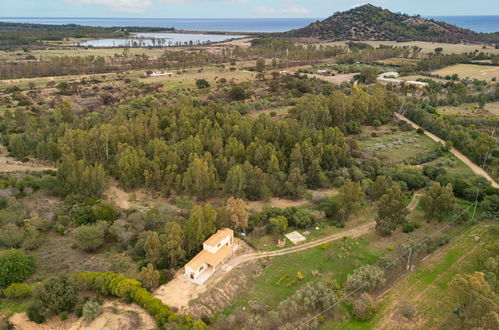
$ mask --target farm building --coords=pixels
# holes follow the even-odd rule
[[[399,73],[397,72],[386,72],[379,75],[378,76],[377,81],[381,83],[388,84],[405,84],[412,85],[418,87],[424,87],[429,85],[428,83],[424,82],[408,80],[399,79]]]
[[[218,231],[207,239],[203,244],[203,250],[196,255],[191,261],[185,265],[185,270],[184,274],[192,281],[197,284],[203,285],[216,270],[233,254],[234,246],[234,235],[233,230],[226,228]]]

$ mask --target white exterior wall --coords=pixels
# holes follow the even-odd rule
[[[219,249],[225,245],[229,245],[229,246],[233,245],[231,243],[232,236],[231,235],[227,235],[217,246],[212,246],[205,243],[203,243],[203,249],[211,253],[215,254]]]
[[[197,270],[191,268],[186,266],[185,269],[185,275],[189,276],[189,279],[191,274],[194,274],[194,278],[197,278],[200,274],[200,273],[208,268],[208,265],[205,263],[203,263],[202,267],[201,267]]]

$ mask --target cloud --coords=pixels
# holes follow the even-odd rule
[[[135,14],[142,13],[153,6],[154,2],[164,3],[168,4],[179,5],[197,3],[222,2],[231,3],[244,3],[250,0],[63,0],[76,5],[95,5],[104,7],[108,9],[109,11],[119,13],[131,13]]]
[[[95,5],[102,6],[108,9],[109,11],[119,13],[131,13],[136,14],[141,13],[148,9],[152,6],[152,0],[65,0],[68,2],[77,5]]]
[[[310,13],[310,10],[295,3],[289,0],[284,8],[276,8],[263,6],[259,6],[255,8],[256,13],[261,16],[271,16],[294,15],[305,15]]]

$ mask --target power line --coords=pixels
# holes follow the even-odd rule
[[[404,252],[396,258],[387,266],[383,268],[383,272],[397,263],[399,259],[403,257],[410,251],[414,248],[422,244],[427,238],[432,237],[440,232],[452,224],[473,207],[473,212],[471,221],[474,221],[474,219],[477,207],[480,188],[481,184],[481,180],[478,180],[477,189],[476,191],[474,204],[470,206],[457,215],[450,221],[434,232],[430,235],[421,239],[416,243],[412,245]],[[370,282],[365,281],[362,285],[345,296],[340,299],[335,303],[323,310],[319,313],[304,322],[299,325],[296,329],[299,329],[338,305],[340,303],[356,293],[368,284]],[[484,157],[484,160],[481,167],[483,169],[488,158],[489,152],[487,152]],[[492,136],[494,135],[495,131],[494,129]]]

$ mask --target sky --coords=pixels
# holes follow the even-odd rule
[[[323,18],[329,16],[338,11],[346,10],[365,3],[363,0],[242,0],[0,0],[0,17],[128,17],[151,18],[245,18],[270,17],[274,18],[283,17],[302,17]],[[429,16],[472,15],[499,15],[499,0],[477,0],[473,1],[457,0],[373,0],[369,3],[399,12]]]

